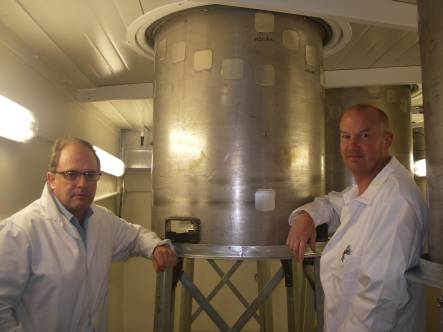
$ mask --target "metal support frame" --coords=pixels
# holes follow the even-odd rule
[[[246,300],[233,284],[232,284],[229,279],[239,267],[243,261],[236,261],[231,267],[225,275],[222,270],[213,259],[208,259],[207,261],[222,278],[212,291],[207,297],[207,301],[210,302],[226,283],[227,286],[229,282],[230,290],[235,290],[234,293],[240,300],[245,307],[249,307],[249,303]],[[202,311],[202,307],[199,307],[192,315],[192,321],[194,321]]]
[[[269,281],[246,310],[240,317],[230,330],[231,331],[240,331],[241,329],[258,309],[265,301],[270,294],[271,294],[274,289],[283,278],[284,276],[283,270],[281,267],[276,273],[273,278]]]
[[[206,299],[190,278],[185,274],[183,273],[180,278],[183,286],[190,292],[193,297],[214,323],[221,331],[228,331],[229,327],[223,319]]]
[[[441,264],[430,261],[428,257],[425,254],[420,260],[418,266],[406,272],[406,278],[413,282],[419,283],[425,285],[442,289],[443,291],[443,264]]]
[[[436,263],[431,261],[426,254],[421,257],[418,265],[412,269],[406,272],[406,278],[411,281],[417,283],[428,286],[441,289],[441,296],[436,298],[436,302],[440,307],[440,312],[439,331],[443,332],[443,264]]]
[[[279,283],[284,278],[287,291],[288,321],[288,332],[295,332],[293,285],[292,266],[292,257],[284,246],[256,246],[252,247],[240,246],[226,246],[191,244],[175,244],[180,263],[175,267],[159,274],[157,279],[156,306],[154,325],[154,332],[173,332],[173,323],[174,293],[178,280],[201,307],[191,316],[194,320],[203,310],[221,332],[239,332],[251,318],[260,319],[255,312],[262,306]],[[255,299],[249,304],[229,279],[238,268],[243,260],[257,260],[262,261],[271,259],[280,259],[282,266],[258,293]],[[221,278],[222,278],[207,298],[202,294],[188,274],[183,271],[183,258],[188,259],[205,258]],[[213,298],[225,284],[230,288],[245,307],[245,311],[230,328],[210,303]],[[223,272],[213,259],[236,260],[227,273]],[[318,262],[322,249],[321,245],[316,253],[307,251],[304,257],[309,257]],[[317,289],[321,289],[320,283],[315,286],[316,290],[317,315],[322,314],[322,308],[317,307],[319,303],[323,303],[323,299],[317,299]],[[322,325],[316,331],[322,331]],[[322,290],[318,296],[322,297]],[[190,322],[188,328],[190,329]]]
[[[250,304],[249,303],[229,279],[230,278],[229,276],[226,280],[226,284],[230,289],[243,305],[246,309]],[[211,259],[206,261],[210,264],[220,277],[224,278],[225,275],[222,269],[218,266],[214,260]],[[236,262],[233,266],[228,272],[229,273],[233,267],[235,267],[238,263],[238,268],[242,261],[236,261]],[[254,315],[254,317],[257,321],[258,323],[259,319],[258,315]],[[236,266],[235,271],[238,270]]]

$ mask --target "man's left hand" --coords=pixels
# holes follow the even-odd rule
[[[162,272],[167,268],[175,266],[177,262],[177,256],[175,251],[166,246],[159,246],[154,249],[153,256],[153,265],[156,272]]]

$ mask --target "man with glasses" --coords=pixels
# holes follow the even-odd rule
[[[93,201],[100,176],[100,162],[91,144],[78,138],[64,138],[56,141],[52,150],[46,184],[41,197],[27,207],[0,223],[0,331],[53,332],[107,331],[107,317],[108,279],[111,262],[115,260],[124,260],[131,256],[142,256],[153,260],[154,267],[157,272],[176,265],[176,255],[168,240],[160,240],[156,234],[145,229],[138,225],[128,223],[102,207],[95,205]]]

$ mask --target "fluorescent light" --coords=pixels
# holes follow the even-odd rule
[[[426,159],[421,159],[414,162],[414,174],[419,177],[425,177],[426,175]]]
[[[109,153],[95,146],[94,147],[94,148],[100,160],[101,167],[101,171],[102,171],[107,173],[118,177],[123,175],[125,171],[125,165],[123,161]]]
[[[1,95],[0,96],[0,136],[12,140],[19,142],[26,142],[33,138],[37,133],[38,124],[33,114],[34,113],[29,110],[9,99]]]

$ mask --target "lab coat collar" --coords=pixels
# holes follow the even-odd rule
[[[390,160],[371,182],[367,189],[358,197],[358,187],[356,184],[352,186],[351,190],[347,191],[343,196],[346,205],[353,199],[366,205],[370,205],[378,193],[381,187],[386,181],[391,173],[398,167],[399,163],[397,159],[393,155]]]
[[[60,214],[50,191],[48,183],[46,181],[41,197],[42,207],[44,208],[45,214],[47,218],[54,221],[58,221],[60,218]]]

